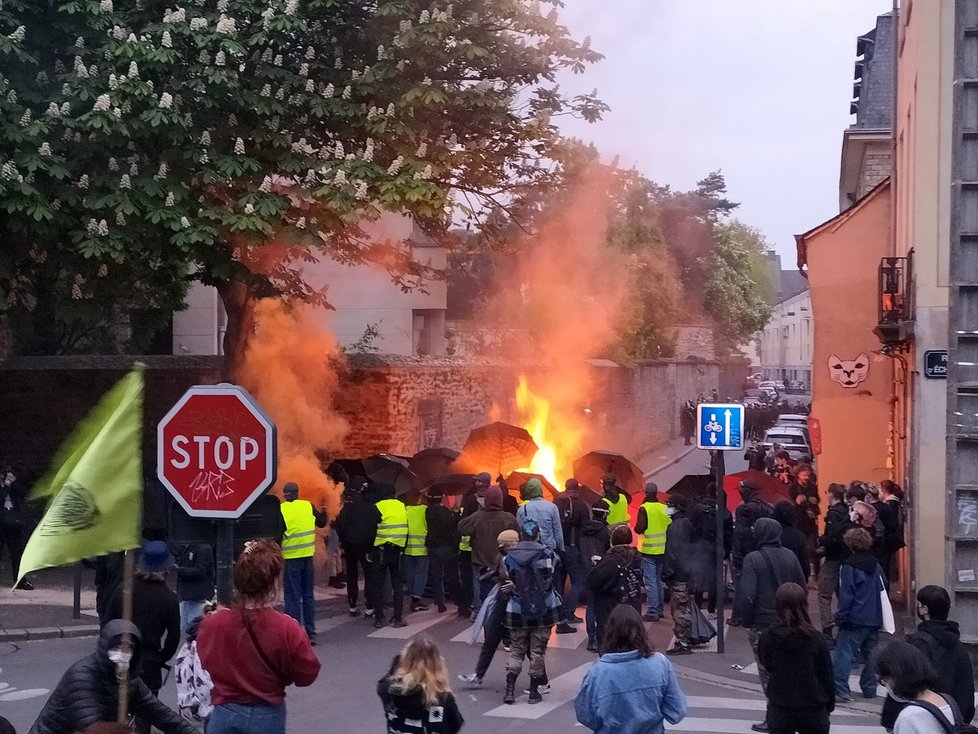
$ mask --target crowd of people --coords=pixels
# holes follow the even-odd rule
[[[899,734],[939,733],[918,710],[904,708],[909,700],[928,702],[950,722],[970,721],[974,714],[972,673],[944,589],[928,586],[917,593],[920,629],[903,644],[876,649],[888,609],[885,591],[894,570],[893,555],[903,543],[901,489],[891,482],[828,486],[829,508],[819,533],[819,494],[813,469],[773,451],[764,469],[785,483],[787,500],[771,506],[748,478],[739,483],[740,502],[731,514],[723,492],[711,485],[700,497],[674,492],[663,502],[656,484],[648,481],[641,503],[633,509],[613,474],[605,476],[598,501],[586,502],[582,486],[572,478],[551,502],[535,477],[521,487],[521,504],[487,473],[475,475],[468,490],[451,498],[433,492],[408,505],[397,498],[393,487],[356,477],[346,480],[341,512],[332,522],[290,483],[284,487],[282,538],[248,542],[233,567],[234,603],[214,610],[213,556],[208,546],[186,546],[174,557],[164,541],[145,541],[137,563],[131,623],[122,620],[120,589],[107,596],[97,651],[68,670],[31,729],[39,734],[68,734],[114,718],[116,672],[128,670],[130,705],[139,729],[190,734],[206,722],[209,734],[285,732],[285,688],[311,685],[319,674],[312,589],[317,528],[329,526],[345,556],[345,584],[350,616],[364,616],[376,627],[405,625],[405,614],[428,609],[423,598],[431,596],[439,614],[453,601],[456,615],[471,622],[471,639],[484,638],[473,672],[456,676],[464,687],[480,686],[500,645],[506,650],[504,704],[516,702],[521,674],[528,668],[527,703],[539,703],[549,690],[546,656],[549,637],[586,628],[589,649],[601,655],[586,675],[574,705],[579,723],[598,732],[662,732],[663,722],[677,723],[685,715],[686,701],[668,657],[691,654],[703,638],[700,621],[716,621],[717,594],[726,594],[726,578],[718,582],[718,568],[730,568],[734,597],[731,625],[744,627],[768,702],[766,718],[752,727],[757,732],[827,732],[833,706],[853,700],[848,677],[857,661],[863,661],[859,695],[876,698],[878,679],[888,688],[882,723]],[[464,725],[445,664],[432,639],[415,637],[395,658],[377,686],[390,734],[455,733]],[[158,702],[162,670],[175,655],[178,713]],[[653,650],[646,625],[664,621],[667,600],[674,641],[661,655]],[[817,589],[820,630],[814,626],[808,607],[808,586]],[[165,574],[176,571],[177,592],[166,587]],[[283,590],[285,614],[275,609]],[[365,606],[360,608],[361,574]]]

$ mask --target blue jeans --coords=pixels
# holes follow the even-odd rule
[[[575,546],[568,546],[563,556],[566,574],[570,581],[570,587],[564,607],[565,615],[568,619],[574,615],[579,604],[584,585],[584,574],[583,561],[579,549]],[[563,585],[559,591],[563,594]]]
[[[877,687],[877,680],[872,663],[872,654],[878,641],[878,631],[877,627],[861,626],[854,626],[850,628],[839,628],[833,655],[833,667],[836,691],[837,695],[850,696],[849,676],[857,656],[857,652],[861,651],[866,662],[860,676],[860,687],[864,698],[875,698]]]
[[[661,617],[663,610],[663,590],[661,580],[662,561],[664,555],[641,554],[643,574],[647,592],[647,606],[646,613],[652,616]]]
[[[286,709],[284,703],[274,706],[262,704],[249,705],[225,703],[215,707],[207,723],[206,730],[208,734],[286,734]]]
[[[428,556],[413,556],[403,555],[402,558],[404,580],[406,589],[409,595],[415,599],[420,599],[423,595],[427,581],[429,562]]]
[[[203,601],[179,601],[181,637],[185,638],[187,633],[187,629],[191,622],[203,615]]]
[[[315,611],[313,589],[314,578],[313,557],[309,557],[285,560],[284,577],[284,591],[285,613],[295,619],[303,626],[310,637],[316,635],[315,622]]]

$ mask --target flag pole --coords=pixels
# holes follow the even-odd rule
[[[133,594],[134,554],[133,550],[127,550],[124,555],[124,566],[122,582],[122,618],[128,622],[132,622],[133,610]],[[119,724],[125,725],[128,719],[130,666],[128,665],[122,668],[117,668],[118,694],[118,701],[117,720]],[[128,656],[132,650],[132,640],[128,628],[123,631],[121,643],[121,651]]]

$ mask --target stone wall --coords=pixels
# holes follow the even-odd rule
[[[687,360],[693,358],[703,360],[715,360],[715,342],[713,326],[684,325],[676,327],[676,344],[674,356],[680,360]]]
[[[891,154],[888,141],[868,148],[863,158],[857,194],[857,199],[861,198],[891,174],[892,169]]]
[[[546,365],[471,358],[402,357],[387,355],[352,356],[343,374],[336,406],[352,427],[341,455],[352,458],[380,452],[409,455],[428,446],[460,447],[471,429],[486,422],[492,406],[497,405],[501,421],[515,418],[514,396],[519,376],[540,373]],[[74,357],[66,358],[15,358],[0,367],[0,405],[4,406],[4,419],[0,424],[0,461],[17,463],[28,476],[42,472],[59,445],[104,392],[127,371],[133,360],[120,357]],[[597,359],[591,363],[596,385],[591,395],[581,395],[581,405],[590,409],[593,448],[614,449],[638,459],[678,435],[680,403],[722,385],[721,373],[729,369],[714,362],[668,360],[648,362],[628,368]],[[188,386],[219,381],[220,357],[146,357],[145,449],[150,471],[155,457],[155,425]]]

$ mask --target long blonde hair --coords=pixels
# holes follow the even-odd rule
[[[394,673],[395,677],[399,678],[404,689],[418,688],[422,690],[426,706],[434,706],[439,704],[440,695],[451,693],[447,670],[438,648],[430,637],[424,636],[411,641],[405,646],[400,655],[400,661]]]

